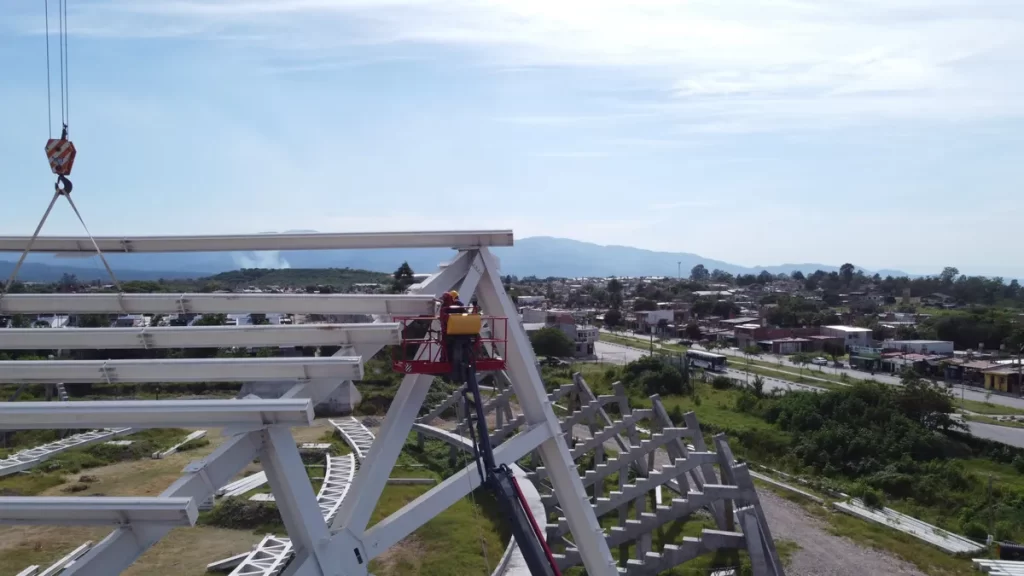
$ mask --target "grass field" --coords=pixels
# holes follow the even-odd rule
[[[510,536],[504,527],[494,501],[488,494],[478,491],[473,498],[464,498],[371,563],[371,570],[379,576],[438,576],[456,574],[469,576],[488,575],[501,556]],[[211,430],[208,435],[209,445],[159,460],[145,458],[102,465],[71,473],[69,467],[89,460],[86,449],[70,451],[61,457],[65,465],[51,471],[18,475],[0,480],[0,491],[45,495],[66,495],[66,488],[82,485],[77,495],[156,496],[181,476],[182,468],[190,461],[209,454],[224,440],[219,431]],[[158,574],[203,575],[207,563],[248,550],[263,537],[263,527],[243,530],[201,525],[195,527],[175,529],[146,552],[124,574],[135,576]],[[110,532],[108,528],[52,526],[0,527],[0,574],[14,574],[31,564],[46,566],[86,541],[98,542]],[[447,448],[439,445],[424,453],[403,452],[393,476],[442,478],[446,468]],[[427,491],[431,486],[388,486],[384,490],[370,524],[375,523]],[[330,442],[334,454],[348,453],[348,449],[325,420],[318,420],[313,427],[292,429],[297,442]],[[170,443],[188,431],[172,431],[153,435]],[[250,464],[238,477],[259,471],[259,464]],[[311,476],[322,475],[323,468],[307,468]],[[79,481],[84,473],[91,478],[85,483]],[[314,492],[320,482],[312,482]]]

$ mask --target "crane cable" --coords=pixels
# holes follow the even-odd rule
[[[119,293],[123,292],[121,285],[71,197],[72,186],[67,177],[71,172],[76,152],[68,137],[69,107],[69,77],[67,0],[57,0],[59,48],[61,103],[61,119],[62,127],[60,140],[49,138],[46,149],[51,169],[57,176],[54,195],[14,268],[6,284],[0,286],[0,300],[11,291],[20,270],[59,197],[64,195],[90,240]],[[52,103],[49,22],[49,1],[44,0],[46,53],[48,137],[52,137]]]

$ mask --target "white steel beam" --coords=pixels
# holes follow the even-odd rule
[[[201,460],[191,462],[184,470],[185,474],[159,496],[167,498],[191,498],[197,502],[202,502],[229,481],[256,458],[263,445],[263,435],[261,430],[236,436],[223,443],[212,453]],[[62,576],[108,576],[112,574],[119,574],[169,531],[169,527],[141,526],[130,526],[115,530],[90,550],[88,554],[68,569]]]
[[[312,402],[308,399],[268,400],[243,400],[172,400],[148,401],[37,402],[0,403],[0,430],[39,429],[81,429],[115,427],[146,428],[255,426],[262,427],[275,425],[298,426],[312,426],[313,416]]]
[[[135,328],[79,328],[57,329],[29,328],[0,330],[0,350],[79,349],[143,349],[166,348],[206,348],[347,345],[362,343],[397,345],[399,341],[399,325],[395,323],[374,324],[312,324],[290,325],[222,326]]]
[[[126,360],[80,360],[0,361],[0,382],[54,383],[113,382],[140,383],[183,382],[276,381],[322,379],[358,380],[363,378],[362,358],[356,357],[332,357],[233,358]]]
[[[521,322],[517,321],[518,311],[504,290],[495,258],[486,247],[479,250],[485,264],[485,271],[477,290],[477,297],[486,314],[508,318],[506,352],[507,372],[521,408],[529,426],[544,425],[551,431],[548,439],[539,446],[538,450],[560,503],[588,574],[592,576],[611,576],[619,573],[598,521],[563,437],[561,425],[554,413],[538,369],[534,352]]]
[[[197,506],[192,498],[130,497],[0,497],[0,524],[27,525],[103,525],[144,524],[168,526],[193,526],[198,516]]]
[[[403,248],[450,248],[463,249],[487,246],[513,246],[513,235],[511,230],[491,231],[459,231],[359,233],[259,234],[237,235],[108,237],[94,237],[96,245],[103,253],[142,253],[165,252],[312,250]],[[41,252],[92,255],[97,251],[89,237],[61,237],[39,236],[32,245],[32,251]],[[7,236],[0,238],[0,252],[23,252],[29,244],[30,236]]]
[[[325,294],[202,293],[175,294],[171,293],[132,294],[103,293],[99,294],[7,294],[0,301],[0,314],[139,314],[216,313],[235,314],[258,313],[333,314],[384,314],[410,316],[433,315],[434,304],[432,296],[400,295]]]
[[[388,517],[382,520],[366,532],[363,543],[371,558],[378,556],[477,488],[480,484],[479,473],[475,464],[470,464]],[[551,430],[541,424],[515,436],[494,449],[495,464],[511,464],[529,453],[544,441],[551,438]]]

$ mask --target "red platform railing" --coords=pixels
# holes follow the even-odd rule
[[[395,350],[393,361],[393,368],[400,373],[444,375],[452,372],[453,368],[445,346],[441,339],[441,333],[437,326],[438,317],[395,317],[395,321],[401,324],[401,343]],[[507,317],[482,316],[486,336],[482,335],[474,341],[473,348],[476,370],[481,371],[501,370],[505,368],[505,356],[507,345]]]

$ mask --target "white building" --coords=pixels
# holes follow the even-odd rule
[[[528,295],[518,296],[516,300],[518,306],[523,307],[537,307],[543,305],[546,299],[544,296]]]
[[[575,340],[576,346],[576,356],[592,356],[594,353],[594,346],[599,338],[599,329],[594,326],[576,325],[576,336]]]
[[[952,356],[954,352],[954,344],[950,341],[924,340],[887,340],[882,343],[882,349],[885,351],[896,351],[906,353],[928,355],[945,355]]]
[[[637,331],[644,332],[651,330],[656,330],[659,322],[663,320],[670,324],[674,322],[675,313],[674,310],[654,310],[650,311],[639,311],[634,313],[637,321]]]
[[[841,325],[834,325],[832,326],[823,326],[821,330],[822,335],[838,338],[842,338],[848,350],[851,346],[864,347],[870,347],[872,343],[872,329]]]

